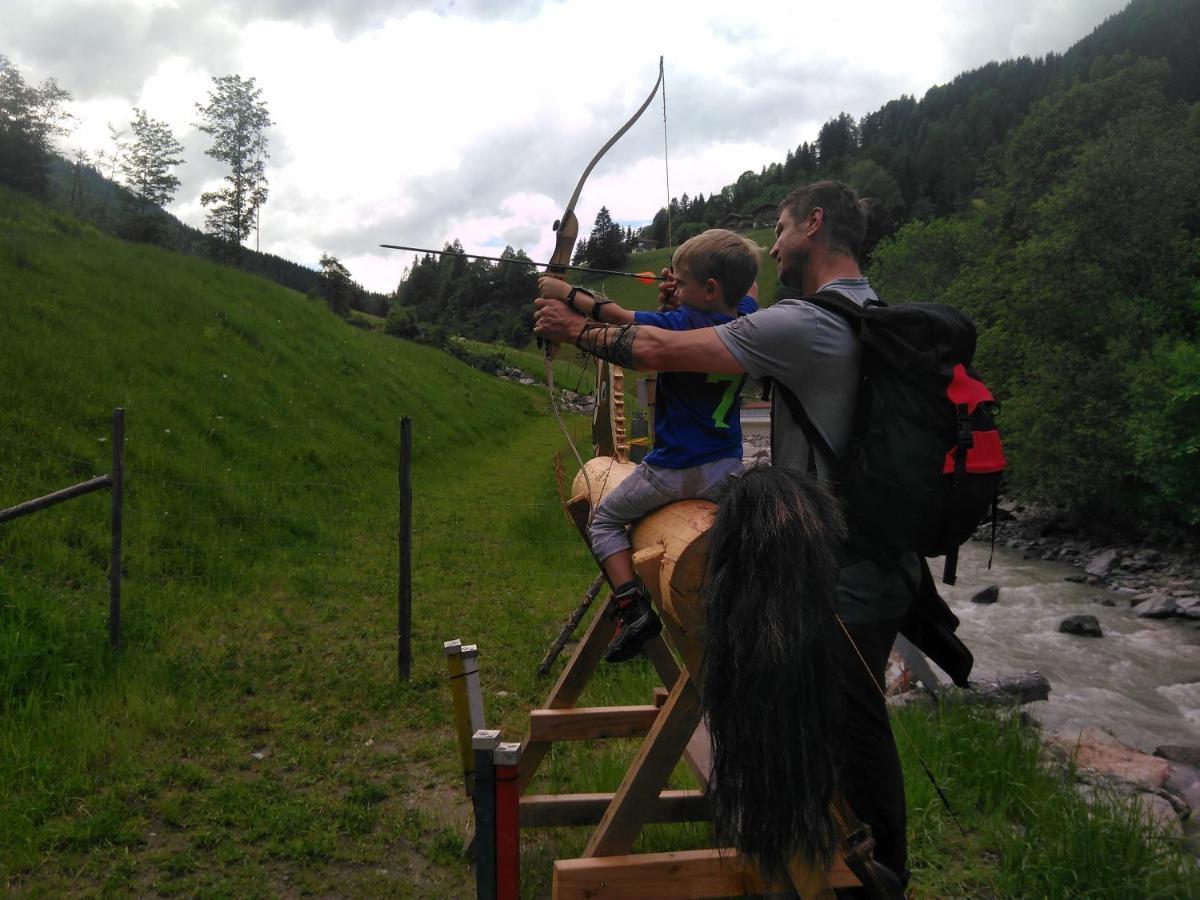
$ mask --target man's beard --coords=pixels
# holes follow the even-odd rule
[[[785,269],[781,269],[780,276],[781,283],[787,288],[802,289],[804,276],[811,258],[811,251],[806,248],[799,248]]]

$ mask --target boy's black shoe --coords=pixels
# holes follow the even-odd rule
[[[630,582],[620,587],[614,595],[609,615],[619,618],[618,629],[604,655],[605,661],[611,663],[623,662],[633,658],[639,654],[644,643],[661,632],[662,623],[652,606],[648,594],[638,582]]]

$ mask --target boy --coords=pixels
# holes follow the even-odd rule
[[[618,630],[604,655],[607,662],[622,662],[637,656],[644,642],[661,631],[661,623],[633,569],[626,527],[650,512],[675,501],[694,498],[715,500],[726,477],[743,469],[739,394],[746,376],[717,376],[684,372],[666,372],[657,377],[654,451],[597,506],[587,530],[591,547],[614,590],[614,615],[620,619]],[[673,255],[675,309],[663,312],[632,312],[608,299],[545,275],[540,281],[541,296],[561,300],[590,319],[604,323],[649,325],[680,331],[711,327],[757,310],[755,283],[760,247],[725,229],[711,229],[683,243]]]

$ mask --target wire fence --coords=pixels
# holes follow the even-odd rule
[[[134,422],[126,470],[124,520],[125,619],[132,640],[146,635],[145,616],[160,622],[215,594],[244,588],[266,592],[279,585],[313,603],[348,595],[369,597],[390,614],[397,601],[399,492],[394,475],[357,478],[350,468],[336,478],[313,478],[301,463],[256,479],[231,467],[212,473],[191,471],[160,456],[142,459]],[[584,591],[596,571],[547,476],[535,495],[481,475],[456,482],[418,473],[414,477],[412,519],[412,574],[419,594],[447,580],[466,592],[534,590],[561,597],[563,616]],[[0,624],[24,622],[23,638],[0,639],[0,666],[12,673],[27,663],[52,664],[48,643],[86,639],[103,616],[110,562],[104,505],[94,498],[81,498],[68,506],[0,525]],[[111,447],[97,439],[94,455],[78,436],[58,443],[44,427],[18,427],[0,435],[0,509],[105,470]],[[529,464],[551,469],[550,452]],[[412,628],[427,631],[435,624],[417,619]],[[395,637],[381,626],[380,640]]]

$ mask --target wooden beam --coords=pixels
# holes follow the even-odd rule
[[[784,884],[765,884],[756,868],[732,849],[716,850],[703,850],[627,855],[592,858],[557,860],[554,865],[552,896],[555,900],[579,900],[601,898],[621,898],[625,900],[694,900],[698,898],[726,897],[790,891]],[[829,873],[829,883],[836,888],[859,887],[860,883],[839,857]]]
[[[638,706],[586,707],[567,709],[544,709],[531,711],[529,735],[531,741],[584,740],[602,738],[645,737],[659,712],[657,706]]]
[[[553,795],[528,795],[520,799],[520,825],[526,827],[587,826],[599,823],[614,797],[613,793],[580,793]],[[647,806],[646,822],[659,823],[694,821],[707,821],[709,817],[708,804],[702,791],[692,790],[664,791]]]

